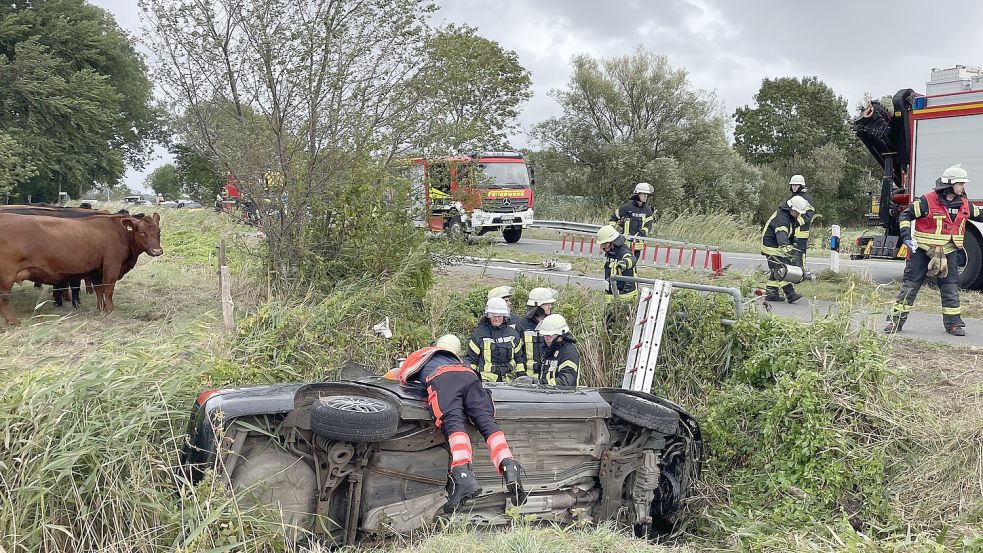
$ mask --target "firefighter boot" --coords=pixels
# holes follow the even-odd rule
[[[953,324],[946,327],[946,332],[952,335],[957,336],[965,336],[966,334],[962,326],[957,324]]]
[[[764,297],[764,301],[775,302],[781,302],[784,298],[780,294],[778,288],[770,287],[766,287],[766,294]]]
[[[903,320],[892,320],[890,318],[888,324],[884,327],[884,332],[890,334],[901,332],[904,322]]]
[[[461,503],[477,495],[481,490],[469,463],[450,468],[448,476],[447,490],[448,496],[448,500],[443,509],[444,513],[449,514],[457,510]]]
[[[504,479],[509,498],[513,501],[514,505],[519,506],[524,504],[528,496],[522,486],[520,473],[524,469],[512,458],[502,460],[501,468],[503,480]]]
[[[788,303],[792,304],[794,303],[803,297],[802,295],[796,292],[794,292],[789,296],[787,298]]]

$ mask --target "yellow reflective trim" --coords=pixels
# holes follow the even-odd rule
[[[491,368],[492,364],[491,348],[492,340],[489,338],[483,338],[483,354],[484,368],[486,369]]]
[[[912,205],[915,216],[918,218],[922,217],[922,215],[920,205],[920,199],[915,202]]]
[[[983,103],[972,103],[968,104],[961,104],[920,109],[915,111],[920,114],[925,113],[933,113],[942,112],[963,110],[980,108],[983,107]]]
[[[761,246],[761,253],[766,255],[781,256],[785,253],[780,247]]]
[[[904,220],[906,221],[901,221],[899,225],[901,229],[902,228],[909,228],[912,226],[911,221]]]
[[[566,368],[571,368],[576,371],[576,370],[580,370],[578,366],[575,362],[571,360],[567,360],[560,364],[557,368],[557,370],[560,370]]]
[[[980,206],[973,204],[973,217],[975,218],[980,216],[981,210]]]
[[[942,307],[942,315],[961,315],[961,307]]]
[[[810,231],[806,230],[804,231],[800,229],[795,231],[795,236],[798,238],[804,238],[806,239],[810,237]]]
[[[787,235],[789,232],[789,227],[785,226],[779,226],[781,227],[776,227],[774,230],[776,234],[779,232],[785,232]]]
[[[483,381],[498,382],[498,377],[497,373],[484,371],[485,372],[480,372],[480,376]]]
[[[475,344],[473,340],[469,340],[469,347],[475,354],[480,353],[480,351],[479,347]]]
[[[898,313],[907,313],[912,310],[912,306],[906,304],[900,303],[895,303],[892,309],[893,312]]]

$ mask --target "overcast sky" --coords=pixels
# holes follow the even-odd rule
[[[547,92],[564,86],[569,76],[569,58],[582,52],[598,58],[628,54],[639,44],[668,57],[671,65],[688,70],[693,85],[715,91],[728,113],[751,102],[764,77],[817,76],[847,100],[851,110],[867,92],[879,97],[907,87],[923,91],[931,69],[965,65],[983,65],[983,2],[976,0],[945,1],[783,0],[600,0],[440,0],[436,21],[476,26],[481,34],[518,53],[520,62],[532,73],[534,96],[521,114],[522,130],[560,111]],[[88,0],[113,12],[121,27],[139,36],[140,19],[135,0]],[[158,158],[145,172],[128,171],[126,181],[131,188],[138,188],[147,172],[165,161]],[[528,144],[524,132],[513,139],[516,148]]]

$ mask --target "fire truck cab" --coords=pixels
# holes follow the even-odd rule
[[[967,187],[967,194],[973,204],[983,204],[983,80],[979,89],[920,96],[910,89],[901,89],[893,97],[893,109],[874,100],[853,124],[855,133],[884,168],[884,175],[880,195],[872,197],[868,222],[885,228],[884,236],[857,240],[861,251],[856,257],[891,258],[906,257],[906,247],[900,243],[899,215],[910,203],[933,189],[938,178],[947,167],[960,163],[968,170],[971,182]],[[983,289],[983,225],[971,222],[966,226],[965,247],[960,265],[960,286],[969,289]]]
[[[433,159],[417,158],[412,160],[410,178],[416,216],[414,218],[416,224],[433,232],[482,235],[490,231],[501,230],[506,243],[518,242],[524,229],[532,225],[534,220],[533,201],[534,174],[520,152],[487,152],[479,154],[445,157]]]

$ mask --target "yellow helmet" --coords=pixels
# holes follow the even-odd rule
[[[564,317],[559,314],[551,314],[544,318],[537,327],[539,334],[544,336],[555,335],[560,335],[571,332]]]
[[[813,206],[806,200],[800,196],[794,196],[786,202],[788,207],[792,209],[801,214],[805,213],[809,211],[813,211]]]
[[[460,357],[462,353],[462,347],[460,339],[455,334],[446,334],[439,337],[434,344],[434,347],[441,350],[446,351]]]
[[[615,228],[609,225],[604,225],[597,231],[596,236],[598,244],[603,244],[611,242],[617,239],[620,234]]]

